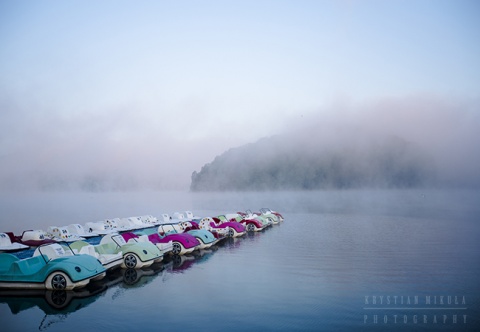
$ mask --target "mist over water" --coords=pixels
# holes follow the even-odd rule
[[[353,188],[393,188],[478,187],[480,183],[480,160],[476,143],[480,138],[479,111],[474,105],[457,105],[450,102],[424,97],[417,97],[406,100],[388,100],[362,105],[338,104],[317,113],[307,114],[291,122],[284,132],[276,136],[261,139],[255,143],[232,149],[218,156],[192,175],[192,190],[267,190]]]
[[[372,215],[405,215],[419,217],[427,215],[438,219],[450,218],[449,210],[469,218],[480,215],[480,211],[474,210],[478,191],[474,190],[443,190],[405,189],[403,190],[338,190],[304,191],[248,192],[194,192],[174,191],[114,192],[100,193],[78,192],[56,192],[0,193],[0,200],[0,225],[2,230],[18,232],[28,229],[45,229],[49,226],[62,226],[74,223],[86,224],[86,222],[97,221],[118,217],[126,217],[146,215],[159,216],[164,213],[170,214],[190,210],[195,214],[201,216],[212,216],[225,213],[241,211],[248,209],[257,210],[263,207],[268,207],[288,213],[296,213],[300,211],[307,213],[334,213],[342,212]],[[448,202],[448,206],[442,208],[443,202]],[[393,195],[395,199],[389,199]]]
[[[247,145],[237,164],[249,160],[268,160],[272,156],[280,157],[280,161],[306,155],[327,160],[338,159],[348,175],[360,170],[360,178],[367,178],[364,185],[360,180],[360,187],[367,186],[377,171],[375,161],[379,156],[392,154],[394,166],[401,172],[413,165],[422,172],[420,184],[448,187],[478,187],[480,183],[480,159],[476,142],[480,141],[480,124],[478,102],[417,95],[403,98],[387,98],[361,103],[344,100],[313,110],[299,110],[298,115],[276,119],[270,123],[264,122],[265,130],[251,131],[248,126],[204,128],[204,137],[187,135],[190,130],[182,128],[178,135],[170,134],[149,122],[152,113],[122,107],[115,121],[102,114],[79,114],[65,118],[61,114],[49,113],[47,117],[33,115],[28,122],[23,122],[28,110],[4,102],[2,115],[0,181],[0,190],[83,191],[90,192],[160,190],[189,190],[192,171],[200,172],[203,167],[231,148],[242,147],[247,143],[254,143],[263,138],[284,137],[269,147],[269,155],[256,155],[252,145]],[[390,142],[396,141],[409,148],[403,157]]]

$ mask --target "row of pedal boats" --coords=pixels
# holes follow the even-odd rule
[[[268,208],[262,208],[257,212],[247,211],[202,218],[194,215],[191,211],[177,212],[172,215],[162,214],[159,218],[149,215],[137,217],[107,219],[103,221],[89,222],[84,225],[72,224],[65,226],[50,226],[47,231],[39,230],[24,231],[20,237],[10,232],[0,233],[0,288],[26,289],[69,290],[85,287],[91,281],[103,279],[108,271],[119,268],[128,269],[140,269],[162,261],[165,257],[187,255],[197,250],[207,249],[229,237],[240,237],[249,232],[257,232],[283,221],[283,215]]]

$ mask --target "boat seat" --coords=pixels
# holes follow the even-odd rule
[[[48,257],[50,260],[66,256],[71,256],[72,254],[70,251],[66,252],[64,248],[59,244],[58,243],[54,243],[49,245],[40,247],[35,250],[34,255],[35,256],[42,254]]]
[[[164,233],[166,235],[175,234],[183,232],[184,231],[178,230],[177,230],[175,226],[170,224],[168,225],[164,225],[162,228],[162,232],[158,232],[161,234]]]
[[[138,238],[139,237],[135,234],[130,232],[128,233],[123,233],[122,236],[127,243],[129,240]]]
[[[148,236],[149,241],[155,244],[156,244],[161,242],[161,238],[159,234],[157,233],[149,235]]]
[[[138,241],[141,242],[148,242],[146,243],[150,242],[149,237],[148,235],[139,235],[137,238]]]
[[[24,275],[28,275],[36,273],[39,270],[44,266],[46,265],[45,259],[49,259],[43,257],[39,255],[40,256],[35,256],[30,258],[19,260],[16,261],[12,263],[10,271],[14,273],[20,273]]]
[[[0,255],[0,259],[4,268],[3,271],[9,270],[14,262],[18,261],[20,259],[16,256],[8,253],[3,253],[1,254]]]
[[[9,236],[8,235],[4,233],[0,233],[0,246],[8,246],[12,244],[12,243]]]
[[[105,254],[111,254],[117,251],[117,246],[115,243],[109,242],[111,243],[106,243],[100,244],[95,246],[95,251],[100,254],[104,255]]]
[[[69,244],[73,251],[74,250],[77,250],[79,253],[83,247],[91,245],[88,242],[84,241],[76,241]]]
[[[84,246],[79,250],[79,254],[84,254],[92,256],[98,258],[99,256],[99,255],[96,251],[93,245],[86,245],[88,246]]]
[[[6,236],[7,234],[10,239],[11,243],[19,242],[18,241],[18,240],[12,232],[5,232]]]

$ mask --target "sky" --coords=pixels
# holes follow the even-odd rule
[[[188,189],[191,174],[228,149],[281,133],[300,123],[353,123],[373,131],[385,129],[424,144],[443,157],[444,167],[452,169],[460,165],[476,177],[479,151],[474,142],[478,137],[480,105],[480,3],[474,0],[428,1],[305,1],[247,1],[24,1],[0,0],[0,189],[6,190],[71,188],[76,183],[89,190],[105,187],[116,190],[143,187],[154,189]]]

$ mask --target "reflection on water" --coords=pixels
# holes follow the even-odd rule
[[[173,273],[185,270],[196,261],[200,262],[208,257],[214,250],[198,252],[194,255],[184,256],[174,256],[164,262],[154,264],[147,268],[139,269],[117,269],[109,271],[104,279],[92,282],[83,289],[71,291],[55,290],[56,291],[44,290],[0,290],[0,303],[6,304],[14,316],[24,311],[34,308],[39,308],[45,315],[39,323],[39,330],[46,330],[54,324],[61,322],[65,322],[70,314],[85,308],[99,298],[109,287],[113,292],[112,299],[122,296],[126,290],[145,286],[155,278],[165,281],[167,273]]]
[[[243,194],[238,193],[173,195],[175,199],[183,199],[183,206],[201,216],[267,206],[284,213],[285,221],[260,232],[224,241],[213,248],[183,257],[175,257],[144,270],[118,270],[108,273],[104,280],[96,284],[97,292],[84,296],[58,297],[47,299],[45,295],[1,295],[0,312],[6,331],[36,331],[40,326],[50,331],[123,330],[243,331],[247,330],[288,331],[371,331],[451,331],[475,331],[480,324],[480,274],[478,242],[480,235],[480,194],[475,191],[438,192],[396,191],[328,191],[318,192]],[[161,214],[147,208],[159,203],[159,197],[122,197],[115,193],[114,198],[97,195],[95,205],[71,206],[72,215],[81,216],[81,210],[102,206],[104,215],[112,217],[106,213],[120,202],[123,210],[126,203],[143,209],[143,214]],[[465,298],[465,303],[448,302],[448,296]],[[63,303],[71,303],[62,308],[47,303]],[[163,195],[167,203],[175,204]],[[123,216],[136,214],[119,212]]]
[[[7,303],[12,313],[13,314],[17,314],[24,310],[37,306],[46,314],[69,313],[76,311],[86,306],[95,300],[95,295],[97,295],[107,288],[99,285],[97,286],[85,288],[81,290],[71,291],[66,291],[56,290],[52,291],[48,290],[0,290],[0,303]]]
[[[6,303],[12,314],[16,315],[25,310],[37,307],[45,314],[39,324],[39,330],[45,330],[56,322],[62,322],[66,320],[69,314],[73,313],[86,307],[96,300],[100,294],[106,289],[106,285],[96,284],[92,284],[87,287],[80,290],[71,291],[55,290],[0,290],[0,303]]]
[[[27,290],[0,290],[0,303],[7,304],[13,316],[33,308],[39,308],[44,314],[39,324],[39,330],[45,330],[61,322],[66,322],[70,314],[85,308],[102,296],[108,288],[112,293],[111,298],[113,302],[118,298],[125,295],[126,290],[144,287],[155,279],[165,282],[170,274],[184,273],[195,264],[201,264],[207,261],[219,248],[224,247],[228,249],[237,248],[242,239],[227,238],[208,249],[198,250],[188,255],[176,255],[168,256],[160,263],[156,263],[147,268],[137,269],[123,269],[119,268],[108,271],[104,279],[93,281],[83,289],[71,291]],[[23,258],[31,256],[33,248],[16,254]],[[92,243],[99,242],[98,238],[87,239]]]

